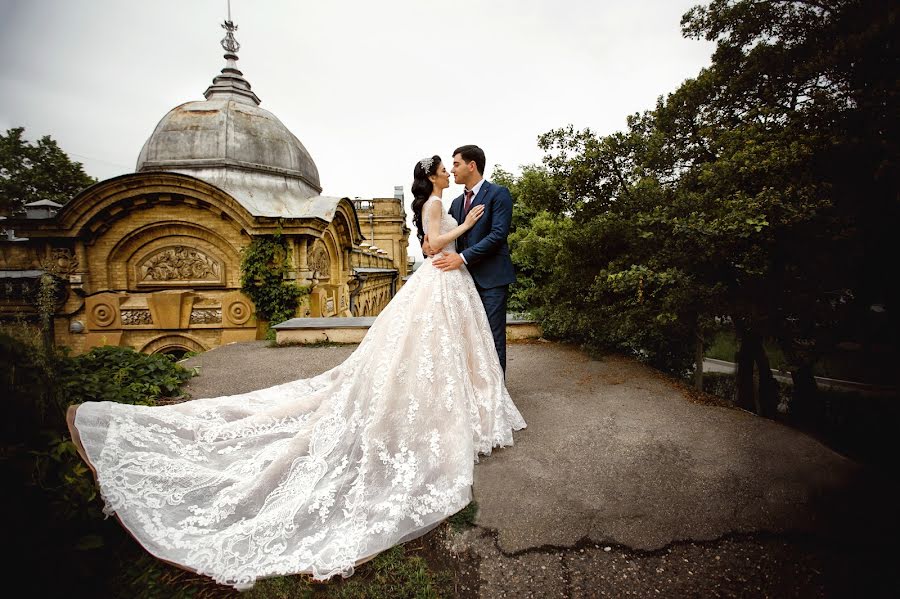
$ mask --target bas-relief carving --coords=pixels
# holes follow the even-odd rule
[[[308,258],[308,268],[317,273],[315,277],[319,280],[328,280],[330,277],[331,265],[330,258],[326,249],[320,243],[316,243],[310,251]]]
[[[199,250],[186,246],[171,246],[159,250],[143,261],[138,267],[138,285],[181,284],[217,284],[223,282],[223,267],[219,261]]]
[[[85,311],[88,322],[87,326],[89,331],[101,329],[120,329],[122,324],[120,312],[120,305],[127,299],[127,295],[110,292],[106,292],[93,295],[86,298],[85,303]]]
[[[223,323],[227,326],[242,326],[255,327],[255,322],[249,322],[254,312],[252,304],[249,299],[240,292],[236,291],[226,294],[222,299],[222,303],[221,314],[223,319]]]

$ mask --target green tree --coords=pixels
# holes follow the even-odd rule
[[[808,404],[815,391],[811,365],[847,335],[854,335],[873,301],[887,303],[896,333],[897,283],[884,275],[898,219],[897,140],[898,52],[898,5],[869,0],[792,1],[718,0],[687,12],[682,22],[686,35],[717,41],[712,67],[698,76],[696,90],[684,85],[659,114],[668,138],[680,131],[688,157],[697,161],[681,182],[700,197],[731,200],[755,206],[765,234],[753,240],[745,259],[734,262],[738,279],[731,284],[731,313],[742,341],[738,355],[739,400],[750,408],[753,362],[761,373],[760,410],[772,414],[776,387],[770,377],[761,339],[766,336],[776,338],[793,366],[796,408]]]
[[[13,215],[20,211],[24,204],[39,200],[51,200],[61,204],[66,203],[81,190],[98,181],[85,173],[80,163],[72,161],[50,136],[44,136],[35,143],[31,143],[23,139],[24,127],[8,129],[4,135],[0,135],[0,215]]]
[[[517,282],[511,286],[508,307],[511,312],[528,312],[540,304],[540,298],[555,281],[554,257],[561,254],[557,245],[563,234],[557,228],[566,226],[566,221],[560,221],[552,216],[560,207],[559,192],[544,168],[532,166],[524,167],[522,175],[517,178],[499,166],[494,168],[493,181],[509,188],[514,199],[509,239],[511,257],[516,266]]]
[[[557,198],[545,200],[546,215],[531,212],[510,239],[538,239],[551,221],[554,240],[542,242],[545,253],[525,252],[513,243],[513,258],[529,273],[539,273],[538,291],[528,294],[547,331],[597,346],[633,352],[657,366],[680,374],[702,361],[702,339],[718,323],[733,322],[739,337],[738,403],[772,417],[779,401],[762,340],[777,339],[792,365],[797,408],[815,392],[812,364],[858,328],[873,301],[886,304],[896,333],[897,280],[889,276],[892,239],[898,223],[897,137],[897,8],[889,3],[855,0],[821,2],[744,0],[717,0],[687,12],[682,23],[686,35],[718,41],[712,64],[657,103],[656,109],[629,117],[627,131],[602,136],[568,127],[545,133],[538,141],[546,153],[543,167],[527,174],[543,178],[543,188],[556,190]],[[514,193],[527,182],[525,174],[511,185]],[[759,392],[754,391],[753,368],[759,375]]]

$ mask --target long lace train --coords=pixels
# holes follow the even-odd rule
[[[419,535],[470,503],[474,464],[480,455],[513,443],[512,433],[526,424],[508,395],[484,311],[470,275],[464,269],[444,273],[426,261],[380,314],[359,346],[342,364],[318,376],[243,394],[151,407],[92,401],[78,406],[71,424],[72,434],[96,475],[107,514],[114,514],[151,554],[238,588],[248,588],[259,578],[307,571],[318,579],[352,574],[354,565],[396,544]]]

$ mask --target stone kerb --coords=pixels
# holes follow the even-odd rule
[[[346,318],[296,318],[277,324],[272,327],[276,332],[276,345],[311,344],[326,342],[339,343],[360,343],[376,317],[348,317]],[[533,339],[541,337],[542,331],[537,322],[520,318],[513,315],[507,315],[507,340]]]

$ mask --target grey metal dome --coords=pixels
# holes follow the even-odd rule
[[[273,113],[259,107],[260,101],[236,66],[238,45],[231,34],[236,27],[226,21],[228,34],[222,42],[225,49],[226,65],[204,94],[206,100],[188,102],[174,108],[161,119],[140,152],[136,167],[136,172],[173,171],[191,174],[203,179],[222,179],[228,171],[240,171],[245,182],[251,172],[280,179],[296,190],[308,188],[309,197],[321,193],[318,170],[311,156],[303,145]]]
[[[275,115],[254,104],[227,97],[219,97],[214,92],[208,100],[188,102],[173,109],[163,117],[141,150],[136,167],[137,172],[204,169],[212,167],[231,167],[301,178],[317,193],[321,192],[318,170],[312,158],[304,146]]]

